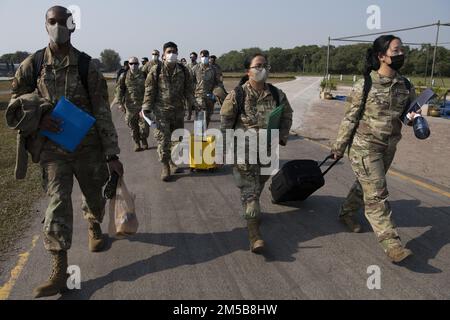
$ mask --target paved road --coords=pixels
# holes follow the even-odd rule
[[[240,207],[238,190],[233,183],[229,168],[215,174],[190,174],[188,170],[178,176],[175,182],[166,184],[159,181],[160,170],[155,150],[137,154],[132,152],[128,130],[118,115],[114,114],[119,133],[129,188],[136,193],[140,227],[139,234],[129,239],[111,241],[108,252],[94,254],[87,251],[87,226],[79,214],[75,216],[75,225],[73,247],[69,254],[69,264],[80,266],[82,274],[82,290],[65,295],[63,299],[356,299],[431,299],[450,298],[450,217],[449,198],[393,176],[389,178],[392,205],[402,238],[417,255],[402,266],[389,264],[368,225],[364,222],[366,233],[350,234],[337,220],[338,209],[354,179],[347,160],[328,173],[326,186],[307,201],[284,206],[271,204],[267,188],[262,195],[262,207],[265,214],[262,229],[267,245],[267,254],[259,256],[249,253],[244,220],[239,217]],[[11,282],[10,299],[30,299],[32,288],[48,277],[49,259],[39,238],[28,256],[23,254],[16,270],[17,280]],[[329,152],[322,147],[299,137],[292,137],[288,146],[281,151],[283,161],[300,158],[320,160]],[[302,90],[308,96],[317,97],[318,78],[308,78],[281,85],[290,98],[298,118],[304,110]],[[368,290],[367,285],[367,267],[377,264],[381,269],[381,290]],[[44,200],[37,205],[40,212],[28,238],[23,241],[29,251],[32,236],[40,234],[40,223],[45,207]],[[74,209],[80,208],[80,189],[75,188]],[[106,231],[108,218],[103,225]],[[13,265],[19,260],[15,256]]]

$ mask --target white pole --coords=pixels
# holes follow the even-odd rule
[[[435,46],[434,50],[432,67],[431,74],[430,79],[431,77],[431,83],[433,87],[434,85],[434,76],[436,59],[437,51],[437,47],[439,42],[439,38],[440,26],[441,25],[440,20],[439,20],[437,24],[437,30]]]

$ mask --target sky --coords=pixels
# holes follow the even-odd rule
[[[267,49],[271,47],[292,48],[296,46],[315,44],[326,45],[328,36],[338,37],[384,31],[434,23],[440,20],[444,23],[450,23],[450,0],[334,0],[219,0],[197,1],[175,0],[108,0],[62,0],[57,2],[45,0],[0,0],[0,55],[19,50],[33,52],[46,46],[48,42],[48,36],[45,29],[45,11],[53,5],[76,6],[80,9],[80,28],[72,35],[73,46],[97,58],[103,49],[115,49],[123,59],[133,56],[150,56],[153,49],[161,49],[164,42],[173,41],[179,45],[180,57],[188,58],[190,52],[205,49],[218,56],[231,50],[253,47]],[[419,30],[397,33],[406,42],[435,42],[436,27]],[[367,26],[369,15],[366,11],[370,5],[377,5],[380,9],[381,30],[369,30]],[[450,42],[450,27],[441,27],[440,42]],[[368,37],[369,41],[375,37]]]

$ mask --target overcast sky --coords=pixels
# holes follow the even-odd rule
[[[296,46],[311,44],[325,45],[329,35],[335,37],[395,29],[434,23],[439,19],[443,22],[450,23],[450,0],[369,0],[342,0],[338,1],[316,0],[209,0],[205,1],[167,0],[121,0],[98,1],[90,0],[51,1],[43,0],[0,0],[0,55],[18,50],[34,52],[49,43],[44,24],[44,17],[46,10],[53,5],[76,6],[81,9],[81,28],[73,35],[72,42],[79,49],[97,58],[104,48],[116,49],[124,59],[132,55],[140,57],[149,56],[154,48],[160,49],[165,42],[174,41],[179,45],[181,57],[188,57],[189,52],[208,48],[213,54],[219,55],[230,50],[257,46],[266,49],[273,47],[292,48]],[[420,30],[398,33],[404,41],[417,42],[434,42],[436,31],[436,27]],[[369,16],[366,11],[370,5],[378,5],[381,10],[381,30],[369,30],[366,23]],[[450,42],[450,27],[442,27],[440,42]]]

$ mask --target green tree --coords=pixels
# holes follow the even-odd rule
[[[119,54],[115,51],[111,49],[106,49],[101,52],[100,57],[101,63],[103,64],[105,72],[112,72],[118,70],[121,66],[120,61],[121,63],[121,58]]]

